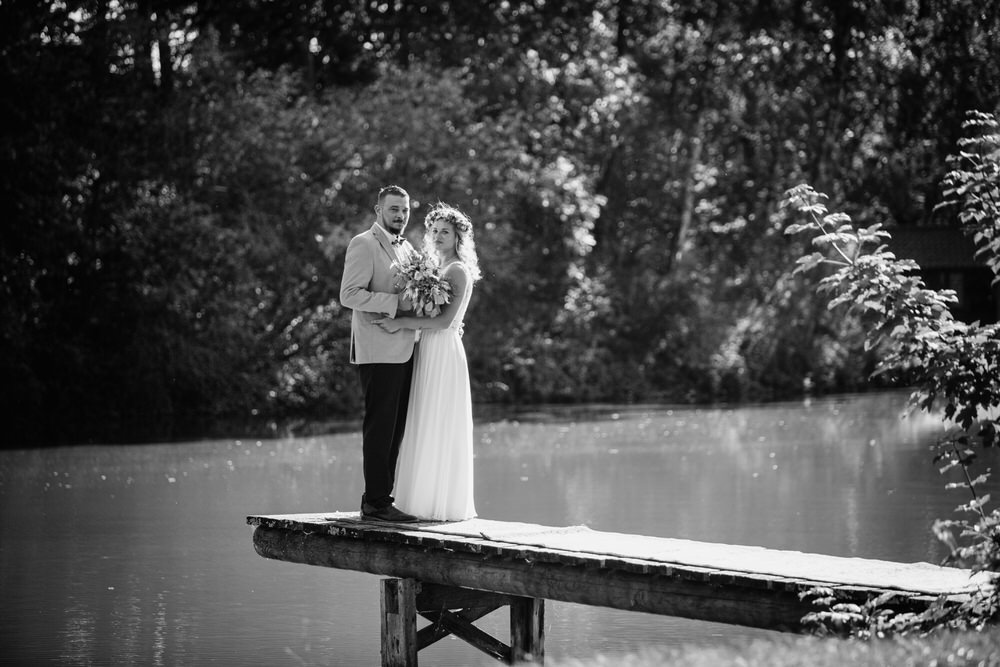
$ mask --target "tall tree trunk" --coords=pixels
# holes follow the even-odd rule
[[[683,257],[685,244],[690,230],[693,214],[696,174],[702,153],[703,141],[704,112],[700,112],[696,121],[691,140],[691,148],[688,167],[688,171],[685,185],[680,225],[674,240],[673,257],[671,268],[671,272],[675,272],[679,269]]]
[[[158,15],[157,20],[157,43],[159,58],[159,83],[161,94],[164,98],[170,97],[174,86],[174,77],[172,55],[169,38],[170,24],[166,18]]]
[[[152,20],[152,9],[150,0],[138,0],[132,23],[133,27],[132,38],[134,53],[134,68],[139,80],[145,88],[152,88],[155,84],[155,75],[152,59],[152,43],[154,39],[154,28]]]
[[[316,90],[316,56],[311,50],[311,42],[316,30],[313,26],[311,16],[313,7],[309,7],[309,10],[302,12],[301,19],[301,23],[299,28],[300,48],[302,59],[302,70],[305,82],[308,89],[313,92]]]
[[[627,55],[630,51],[632,35],[631,23],[632,19],[632,0],[620,0],[617,4],[617,18],[616,49],[619,56]]]

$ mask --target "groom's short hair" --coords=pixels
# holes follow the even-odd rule
[[[394,195],[402,197],[409,198],[408,194],[402,187],[395,185],[389,185],[381,188],[378,194],[378,203],[380,206],[388,195]]]

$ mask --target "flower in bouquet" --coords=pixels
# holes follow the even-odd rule
[[[441,275],[440,268],[435,260],[425,252],[415,251],[406,260],[393,263],[398,272],[398,278],[402,285],[402,294],[413,303],[415,315],[419,317],[433,317],[440,314],[442,305],[449,303],[452,297],[452,287]]]

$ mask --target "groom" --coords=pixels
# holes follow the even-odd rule
[[[410,205],[408,193],[398,186],[390,185],[380,190],[375,208],[376,218],[372,228],[352,238],[347,250],[340,294],[341,305],[352,309],[350,362],[357,366],[365,404],[363,428],[363,467],[365,487],[361,504],[361,518],[375,521],[412,522],[418,519],[393,506],[392,492],[397,458],[405,424],[412,372],[415,332],[411,329],[402,329],[395,333],[388,333],[371,321],[387,316],[394,319],[396,312],[413,308],[396,286],[392,263],[406,258],[414,250],[402,235],[409,219]]]

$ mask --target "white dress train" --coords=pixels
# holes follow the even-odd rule
[[[473,427],[470,385],[466,355],[460,333],[462,324],[472,291],[472,281],[464,266],[460,265],[467,275],[467,285],[457,314],[449,328],[439,330],[423,329],[415,353],[414,370],[405,428],[396,469],[394,495],[397,508],[423,519],[436,520],[465,520],[476,516],[473,494]]]

